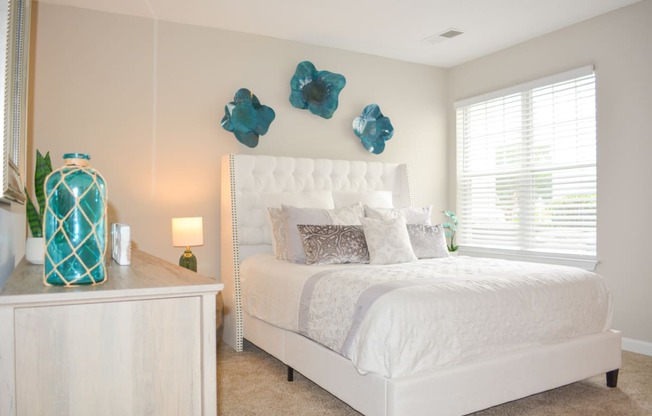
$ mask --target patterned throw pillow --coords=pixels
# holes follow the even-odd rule
[[[281,211],[286,228],[287,260],[296,263],[306,263],[306,258],[302,240],[297,227],[299,225],[360,225],[359,219],[362,215],[363,211],[361,204],[355,204],[351,206],[329,210],[314,208],[299,208],[282,204]],[[347,224],[346,221],[353,222]]]
[[[412,249],[405,219],[402,217],[387,220],[363,218],[361,220],[369,252],[371,264],[390,264],[416,261],[417,259]]]
[[[444,230],[441,224],[435,226],[419,224],[408,224],[407,227],[409,236],[413,251],[417,258],[422,259],[447,257],[450,255],[448,251]]]
[[[306,264],[333,264],[356,263],[369,263],[369,254],[362,226],[356,225],[298,225],[298,229],[302,239],[306,257]]]

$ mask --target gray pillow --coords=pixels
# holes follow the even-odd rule
[[[357,263],[369,263],[369,254],[362,226],[356,225],[298,225],[299,232],[301,236],[306,257],[306,264],[334,264]]]
[[[302,241],[297,226],[301,224],[316,225],[328,225],[332,224],[332,220],[326,210],[317,208],[299,208],[291,206],[282,205],[282,213],[286,227],[287,260],[296,263],[306,263],[306,258]]]
[[[448,251],[444,230],[441,224],[435,226],[420,224],[408,224],[407,227],[409,236],[413,251],[417,258],[422,259],[447,257],[450,255]]]

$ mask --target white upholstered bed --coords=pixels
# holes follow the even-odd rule
[[[608,330],[579,336],[552,343],[536,344],[510,351],[502,351],[469,361],[462,361],[429,370],[387,378],[374,373],[361,374],[347,358],[303,336],[252,316],[244,311],[240,265],[243,260],[271,252],[270,233],[266,225],[266,208],[263,195],[270,193],[320,191],[346,191],[350,192],[391,191],[395,208],[411,206],[408,171],[406,165],[390,163],[273,157],[269,156],[227,155],[222,162],[222,202],[221,206],[222,242],[222,279],[224,283],[224,341],[240,352],[245,338],[312,380],[365,415],[461,415],[604,373],[609,385],[615,386],[620,360],[620,333]]]

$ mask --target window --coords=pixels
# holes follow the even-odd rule
[[[586,261],[594,266],[596,253],[596,137],[595,78],[592,67],[585,67],[548,78],[456,103],[457,131],[457,209],[460,220],[459,243],[468,252],[497,253],[513,257],[535,257],[553,262]]]

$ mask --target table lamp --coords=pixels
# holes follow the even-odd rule
[[[203,221],[202,217],[186,217],[182,218],[172,218],[173,246],[186,248],[179,261],[179,265],[193,271],[197,272],[197,259],[191,251],[190,246],[203,246]]]

